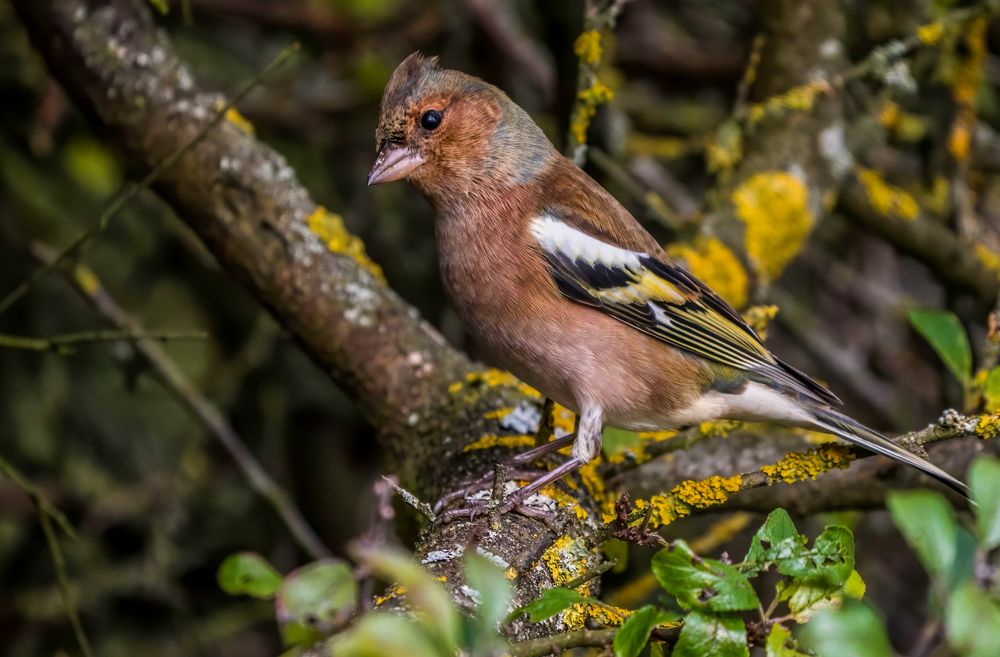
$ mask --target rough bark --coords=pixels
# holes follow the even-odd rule
[[[531,429],[494,411],[518,407],[518,417],[536,417],[540,402],[513,379],[477,366],[452,347],[384,283],[378,270],[335,215],[319,208],[279,154],[229,122],[223,122],[158,178],[152,187],[199,236],[225,270],[265,306],[299,343],[304,351],[354,398],[378,431],[388,466],[422,499],[432,500],[467,477],[488,471],[505,448],[465,452],[463,448],[485,435],[523,434]],[[14,4],[36,48],[73,101],[140,176],[192,139],[224,104],[221,95],[201,91],[142,0],[17,0]],[[580,486],[566,493],[571,503],[560,508],[551,526],[511,513],[500,518],[488,529],[475,535],[466,521],[435,527],[423,533],[415,554],[437,575],[442,575],[460,604],[472,604],[461,591],[461,559],[449,558],[474,540],[480,550],[517,569],[516,605],[529,601],[564,574],[579,574],[599,557],[595,549],[571,541],[542,557],[558,536],[579,536],[596,528],[596,511],[581,519],[575,510],[595,506],[589,488]],[[557,621],[516,628],[517,640],[541,636],[562,626]]]

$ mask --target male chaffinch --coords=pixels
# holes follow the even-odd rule
[[[578,414],[576,434],[531,451],[529,457],[572,442],[572,458],[513,493],[502,506],[506,511],[533,492],[584,465],[600,453],[603,425],[644,431],[679,427],[716,419],[764,421],[822,431],[914,467],[966,495],[965,485],[939,468],[833,408],[842,402],[826,388],[773,355],[734,309],[698,279],[672,263],[662,248],[620,203],[576,165],[560,154],[530,117],[501,90],[471,75],[438,67],[437,60],[414,52],[396,68],[384,92],[376,135],[379,154],[367,180],[369,185],[409,178],[436,210],[435,231],[445,289],[462,322],[488,359]]]

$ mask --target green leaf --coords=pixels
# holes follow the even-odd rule
[[[433,579],[410,555],[398,549],[383,547],[369,547],[356,550],[355,560],[370,568],[374,574],[388,582],[394,581],[406,588],[407,600],[424,613],[430,621],[427,625],[430,631],[441,641],[443,649],[449,653],[455,652],[458,648],[461,624],[459,615],[444,587]]]
[[[765,649],[766,657],[809,657],[797,649],[797,645],[792,638],[789,630],[785,627],[776,623],[772,627],[770,632],[766,640]]]
[[[120,165],[104,144],[97,140],[89,137],[73,137],[66,145],[62,153],[63,162],[67,172],[74,182],[93,196],[99,198],[107,198],[121,186],[122,174]]]
[[[1000,545],[1000,460],[988,457],[979,457],[973,464],[969,472],[969,480],[973,496],[978,506],[975,512],[980,544],[985,550],[992,550]]]
[[[668,622],[674,619],[674,615],[664,612],[649,604],[633,613],[615,634],[613,645],[615,657],[637,657],[645,646],[654,627],[660,624]]]
[[[776,564],[780,574],[795,578],[818,580],[813,584],[839,587],[846,581],[854,567],[854,546],[852,533],[847,528],[839,526],[829,526],[817,538],[811,550],[805,547],[805,537],[796,533],[790,519],[782,510],[771,523],[766,523],[752,540],[746,563],[756,572],[765,568],[769,564]]]
[[[972,363],[971,350],[966,332],[959,319],[952,312],[928,309],[910,309],[909,314],[910,322],[936,352],[958,381],[964,384],[970,379]]]
[[[286,646],[312,643],[329,634],[348,621],[355,611],[358,589],[352,568],[345,562],[334,559],[325,559],[301,567],[287,575],[277,592],[275,603],[277,620]]]
[[[956,556],[957,527],[951,507],[942,495],[936,492],[925,490],[892,492],[888,498],[888,508],[895,523],[928,572],[937,577],[945,577],[951,568]]]
[[[991,413],[1000,410],[1000,365],[990,370],[983,388],[983,394],[986,411]]]
[[[679,604],[686,609],[697,608],[720,612],[756,609],[759,605],[758,597],[746,576],[735,568],[721,562],[697,556],[684,541],[679,540],[654,556],[651,568],[658,581],[665,590],[676,598]]]
[[[602,444],[603,453],[606,459],[624,452],[635,449],[642,445],[642,439],[636,432],[619,429],[614,427],[606,426],[603,431]]]
[[[388,655],[405,655],[409,657],[449,657],[456,653],[442,650],[429,635],[427,626],[400,614],[375,612],[363,615],[355,626],[336,637],[328,653],[341,657],[384,657]]]
[[[997,638],[1000,634],[1000,604],[972,582],[967,582],[956,590],[949,598],[945,619],[948,642],[956,654],[966,657],[995,657],[997,650]]]
[[[693,611],[685,617],[682,630],[672,653],[672,657],[748,657],[749,653],[744,622],[740,617],[728,615],[717,616],[697,611]]]
[[[778,586],[778,601],[787,601],[789,608],[798,622],[805,622],[819,610],[839,604],[845,596],[858,600],[864,596],[866,586],[857,571],[852,571],[843,585],[839,586],[832,586],[827,581],[818,578],[808,579],[796,579],[789,582],[781,582]]]
[[[478,594],[475,630],[470,640],[472,654],[490,654],[490,647],[504,645],[499,633],[499,624],[507,615],[512,591],[511,582],[506,577],[503,570],[494,563],[476,552],[468,551],[463,559],[467,585]]]
[[[246,595],[261,599],[270,599],[278,589],[282,581],[281,575],[259,554],[251,552],[241,552],[227,557],[220,566],[217,573],[217,580],[221,589],[231,595]]]
[[[764,564],[768,561],[767,554],[777,544],[788,539],[792,539],[800,536],[789,514],[783,509],[779,508],[771,512],[752,539],[750,547],[744,559],[745,563]]]
[[[863,603],[847,602],[839,609],[830,609],[819,612],[802,629],[799,637],[801,645],[824,657],[890,657],[894,654],[882,622],[872,609]]]
[[[847,528],[840,526],[829,526],[817,537],[810,552],[809,562],[803,572],[790,574],[799,574],[809,577],[816,577],[832,585],[841,586],[846,582],[853,572],[855,560],[853,535]]]
[[[583,596],[573,589],[559,588],[553,588],[544,590],[539,598],[513,612],[514,617],[527,613],[531,622],[537,622],[547,619],[560,613],[574,604],[597,602],[592,598]]]
[[[169,7],[168,0],[148,0],[149,4],[155,9],[162,15],[166,16],[169,12]]]

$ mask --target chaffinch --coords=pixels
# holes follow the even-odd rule
[[[965,485],[936,466],[833,408],[841,400],[817,382],[773,355],[738,313],[711,289],[671,261],[659,244],[612,195],[556,150],[530,116],[499,89],[475,77],[437,66],[437,59],[413,53],[395,69],[384,93],[376,135],[379,154],[367,180],[370,185],[408,178],[429,201],[436,213],[435,231],[445,289],[464,326],[491,361],[578,414],[576,433],[529,452],[526,459],[572,442],[572,458],[509,496],[504,509],[598,456],[604,424],[639,431],[674,428],[717,419],[763,421],[821,431],[919,469],[966,495]]]

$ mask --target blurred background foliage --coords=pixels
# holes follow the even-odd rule
[[[64,541],[68,567],[95,650],[99,655],[273,655],[280,650],[269,605],[226,597],[215,583],[215,570],[226,554],[251,548],[287,572],[303,558],[270,508],[253,494],[225,453],[143,366],[127,341],[78,346],[70,354],[0,349],[0,455],[37,484],[78,530],[79,541]],[[162,1],[161,23],[204,87],[232,93],[293,39],[303,43],[303,55],[239,106],[248,128],[283,154],[318,202],[342,214],[396,290],[458,346],[468,347],[438,283],[430,209],[406,184],[366,189],[380,92],[394,66],[413,49],[440,55],[443,64],[481,76],[504,89],[534,116],[558,146],[564,143],[578,78],[574,43],[583,28],[583,3],[463,0],[191,0],[183,5]],[[153,194],[142,194],[82,254],[103,287],[149,330],[202,330],[207,339],[167,341],[164,347],[205,396],[218,405],[273,476],[286,486],[327,545],[336,553],[369,526],[379,460],[370,429],[347,399],[241,288],[218,268],[196,239]],[[635,0],[624,9],[600,75],[615,97],[599,110],[589,133],[592,155],[587,168],[666,242],[687,242],[717,178],[708,165],[718,150],[763,18],[761,1]],[[859,419],[891,432],[921,427],[968,396],[906,319],[908,307],[948,308],[965,324],[977,363],[987,361],[985,317],[994,300],[968,293],[886,240],[834,210],[765,297],[782,309],[768,332],[772,349],[831,384]],[[32,245],[61,247],[92,223],[129,174],[116,154],[73,108],[33,51],[9,3],[0,4],[0,294],[5,294],[37,267]],[[969,45],[959,38],[912,58],[913,93],[858,84],[840,90],[858,162],[881,171],[936,221],[958,232],[952,174],[944,163],[957,110],[951,90]],[[8,479],[0,479],[0,652],[11,657],[55,654],[73,645],[40,526],[29,498]],[[857,532],[858,566],[902,651],[922,624],[925,579],[883,514],[838,516]],[[967,182],[977,220],[977,257],[1000,273],[1000,181],[997,26],[993,21],[983,34],[982,82],[973,98],[978,122]],[[879,45],[907,36],[954,7],[945,0],[855,0],[843,2],[847,55],[858,62]],[[0,333],[50,337],[106,327],[105,322],[57,275],[42,282],[0,318]],[[665,226],[658,202],[686,221]],[[610,576],[610,591],[630,581],[629,572]],[[749,543],[749,529],[734,539],[741,550]],[[698,525],[671,529],[697,535]]]

